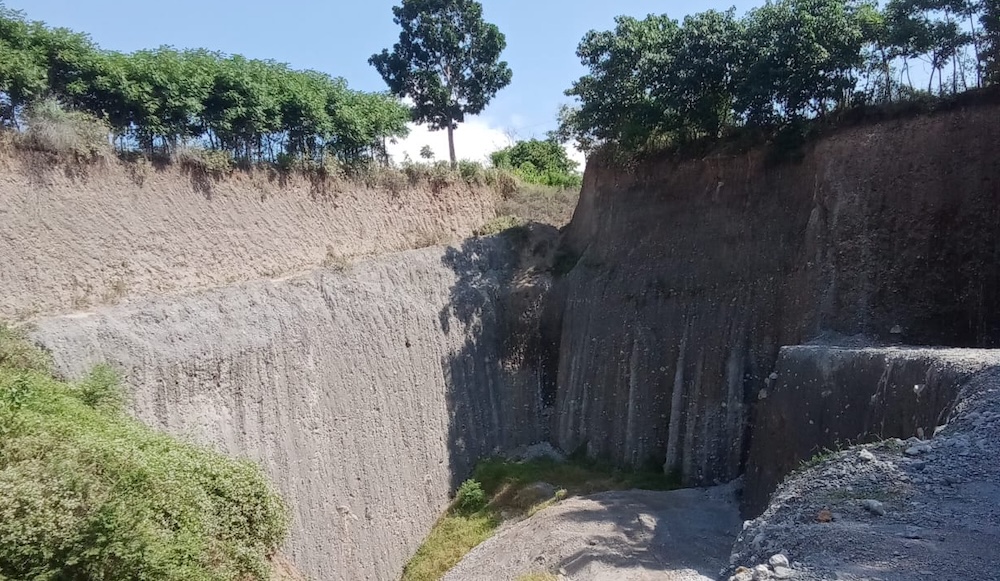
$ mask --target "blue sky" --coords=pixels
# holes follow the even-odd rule
[[[4,0],[7,7],[25,11],[29,18],[89,33],[103,48],[126,51],[169,44],[179,48],[200,47],[285,62],[298,69],[315,69],[346,78],[352,87],[364,90],[385,90],[384,83],[367,61],[370,55],[392,45],[399,35],[390,10],[397,0],[285,0],[277,3],[260,0],[175,0],[171,3],[136,0]],[[459,156],[475,159],[503,144],[508,134],[520,138],[541,137],[554,126],[559,105],[569,101],[562,92],[585,71],[574,54],[578,42],[589,29],[609,29],[618,13],[641,17],[650,13],[666,13],[678,19],[689,13],[735,6],[740,13],[758,2],[740,1],[621,0],[483,0],[486,19],[496,23],[507,36],[508,48],[504,55],[514,72],[513,84],[501,92],[483,114],[455,133]],[[431,136],[418,129],[405,145],[406,151],[416,151],[427,142],[439,156],[446,154],[443,131]]]

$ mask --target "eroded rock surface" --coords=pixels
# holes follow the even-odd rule
[[[779,551],[790,558],[794,579],[811,580],[946,581],[1000,579],[1000,470],[996,461],[1000,450],[1000,368],[995,365],[971,378],[963,387],[948,422],[930,440],[896,439],[845,450],[789,478],[776,492],[763,516],[748,522],[734,546],[732,565],[751,569]],[[977,355],[973,351],[968,358],[974,365]]]
[[[525,341],[510,334],[530,331],[531,286],[521,274],[522,255],[508,237],[468,240],[461,246],[413,251],[356,264],[344,272],[323,270],[281,281],[261,281],[144,301],[78,315],[40,320],[34,336],[51,351],[61,372],[77,378],[95,363],[106,362],[123,372],[134,414],[149,425],[261,463],[291,506],[294,519],[286,553],[297,568],[316,580],[394,580],[449,501],[449,494],[483,456],[544,440],[545,429],[533,365],[509,346]],[[516,313],[510,313],[512,286],[520,290]]]

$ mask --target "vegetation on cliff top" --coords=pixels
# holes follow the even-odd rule
[[[344,162],[386,158],[386,141],[407,135],[410,109],[388,95],[350,90],[345,80],[314,71],[297,71],[282,63],[252,59],[201,49],[185,50],[163,47],[128,54],[100,49],[87,35],[30,21],[22,13],[5,8],[0,1],[0,126],[19,127],[26,109],[44,99],[55,97],[69,108],[88,113],[105,124],[119,148],[170,153],[188,143],[227,153],[234,161],[278,161],[284,158],[320,159],[328,154]]]
[[[0,579],[202,580],[207,581],[269,579],[268,559],[283,541],[288,521],[287,510],[258,467],[246,461],[236,461],[158,433],[123,415],[123,395],[112,370],[100,366],[78,384],[54,379],[47,356],[14,330],[0,324]]]
[[[855,0],[774,0],[737,18],[734,10],[697,13],[679,22],[663,15],[644,18],[618,17],[614,31],[590,31],[579,44],[578,55],[589,71],[566,92],[578,100],[578,107],[563,109],[559,132],[561,139],[575,139],[584,151],[609,142],[633,151],[717,138],[744,127],[766,134],[802,128],[810,122],[835,116],[852,107],[950,95],[1000,81],[997,57],[1000,40],[1000,5],[990,0],[890,0],[883,8],[874,2]],[[920,87],[914,84],[911,63],[929,64],[931,74]]]
[[[484,20],[482,3],[473,0],[403,0],[399,6],[393,7],[394,21],[403,29],[391,52],[387,49],[371,57],[369,62],[377,69],[395,96],[412,98],[414,121],[428,124],[432,130],[448,130],[450,162],[454,167],[457,163],[453,132],[466,116],[480,114],[499,90],[511,84],[512,72],[507,63],[499,58],[506,46],[506,39],[497,26]]]

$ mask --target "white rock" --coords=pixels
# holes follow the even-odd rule
[[[784,555],[779,553],[774,555],[769,559],[768,563],[772,568],[783,567],[789,567],[789,562],[788,558]]]
[[[882,502],[875,500],[871,499],[867,499],[862,501],[862,506],[868,511],[879,516],[883,516],[886,514],[886,510]]]
[[[753,570],[753,581],[767,581],[771,579],[771,569],[766,565],[757,565]]]
[[[748,570],[741,570],[734,575],[729,578],[729,581],[754,581],[753,575],[752,571]]]
[[[778,566],[774,567],[773,578],[776,579],[788,579],[793,578],[794,572],[791,568],[784,566]]]
[[[874,454],[867,449],[862,449],[859,454],[861,459],[869,462],[874,461],[876,458]]]

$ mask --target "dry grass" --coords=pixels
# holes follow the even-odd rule
[[[326,254],[322,264],[323,267],[341,273],[349,271],[352,265],[351,260],[345,256],[337,252],[331,245],[327,245],[326,250]]]
[[[110,158],[113,151],[109,140],[110,130],[104,122],[84,112],[71,110],[64,107],[56,100],[49,98],[36,103],[25,112],[27,127],[23,132],[16,135],[16,144],[25,148],[67,156],[92,159],[102,157]]]
[[[520,184],[514,191],[500,198],[497,210],[499,215],[515,216],[524,220],[547,224],[560,228],[568,224],[572,216],[579,198],[579,191],[529,184]]]
[[[532,574],[523,575],[518,577],[516,581],[559,581],[560,577],[556,575],[549,573],[530,573]]]
[[[440,228],[425,228],[416,232],[413,244],[413,249],[419,249],[445,245],[451,242],[454,238],[447,232]]]
[[[202,172],[215,176],[221,176],[233,171],[235,163],[230,153],[226,151],[205,149],[196,147],[182,146],[175,150],[172,157],[172,161],[185,168]]]

